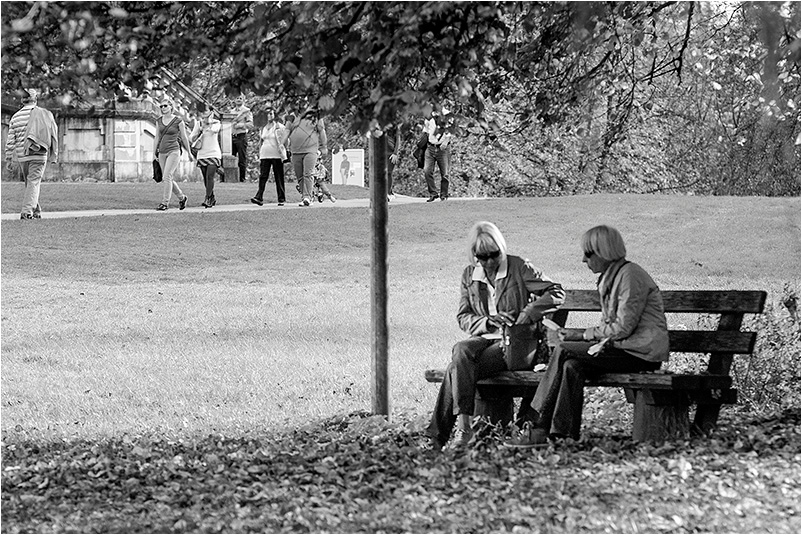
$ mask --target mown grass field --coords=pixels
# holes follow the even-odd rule
[[[664,289],[765,289],[778,315],[788,287],[800,294],[800,199],[608,195],[555,198],[475,200],[390,207],[390,387],[395,426],[351,435],[352,442],[318,441],[342,415],[370,409],[370,226],[368,209],[300,210],[190,214],[186,213],[2,222],[2,427],[4,446],[4,530],[249,531],[498,531],[502,530],[593,531],[604,527],[569,515],[559,519],[531,504],[527,523],[495,523],[509,508],[487,512],[487,522],[456,522],[436,516],[451,495],[437,476],[459,479],[474,472],[430,471],[444,462],[418,448],[414,434],[431,410],[437,387],[423,381],[423,369],[446,365],[453,342],[462,337],[455,320],[459,274],[467,261],[465,235],[475,220],[494,220],[505,234],[511,253],[528,257],[550,277],[571,288],[593,288],[596,280],[580,261],[578,240],[584,230],[601,222],[619,227],[627,242],[630,259],[643,265]],[[245,448],[244,463],[267,456],[291,472],[278,471],[294,489],[282,503],[264,472],[246,472],[248,478],[263,474],[264,494],[278,509],[253,508],[238,518],[239,494],[220,511],[201,508],[185,519],[180,502],[140,518],[119,504],[148,503],[154,494],[116,497],[117,509],[93,524],[90,512],[75,517],[40,504],[26,518],[22,505],[8,494],[9,463],[25,473],[38,470],[26,456],[9,451],[38,452],[46,462],[67,464],[81,440],[102,445],[92,458],[113,460],[126,448],[162,452],[166,441],[180,449],[197,440],[226,451],[240,437],[255,437],[263,446]],[[298,480],[284,440],[312,441],[304,447],[339,466],[328,475],[350,478],[341,457],[368,455],[380,463],[383,443],[422,464],[407,476],[431,483],[438,498],[425,506],[421,522],[411,521],[402,495],[359,496],[361,508],[396,503],[396,513],[412,523],[372,523],[336,500],[302,522],[279,521],[321,489]],[[799,474],[797,406],[784,407],[797,417],[783,456],[754,465],[786,483],[763,483],[764,492],[746,510],[751,513],[773,500],[779,509],[748,526],[782,532],[799,526]],[[676,519],[621,510],[642,491],[625,484],[612,499],[621,515],[630,514],[634,524],[612,520],[612,531],[738,530],[732,510],[722,505],[737,478],[711,491],[717,519],[701,522],[708,509]],[[505,473],[521,461],[524,470],[572,470],[570,452],[540,461],[501,454],[491,446],[492,453],[473,452],[470,462],[486,474],[487,463],[506,462]],[[650,458],[655,452],[619,445],[614,460],[575,458],[590,473],[563,474],[576,493],[595,466],[615,482],[609,467]],[[626,445],[626,415],[613,424],[589,413],[584,428],[592,441],[583,455],[598,447],[607,452],[608,430]],[[677,471],[678,483],[695,484],[676,467],[704,442],[669,450],[663,469]],[[459,494],[466,513],[489,505],[494,497],[484,492],[474,497]],[[736,418],[721,447],[722,453],[738,440],[738,408],[728,408],[724,420]],[[727,460],[735,467],[756,449],[750,446]],[[675,495],[677,509],[695,503],[692,495]],[[559,481],[549,479],[538,492],[557,492]],[[40,490],[24,491],[35,497],[53,489],[53,477]],[[8,212],[8,187],[2,184],[2,212]],[[145,459],[154,467],[164,460],[155,453]],[[88,187],[80,190],[81,203],[90,203]],[[78,208],[77,199],[65,198],[64,207]],[[672,326],[695,319],[670,317]],[[222,524],[203,523],[210,514]],[[717,466],[717,459],[694,466]],[[772,451],[765,440],[760,455]],[[292,433],[305,428],[303,440]]]

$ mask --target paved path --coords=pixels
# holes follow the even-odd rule
[[[325,199],[323,203],[314,203],[309,207],[300,207],[297,202],[289,202],[283,207],[268,203],[261,207],[250,203],[240,204],[218,205],[208,210],[200,206],[188,207],[182,212],[188,213],[199,212],[206,212],[210,213],[219,212],[302,209],[311,210],[338,208],[369,208],[369,199],[365,198],[338,200],[335,204]],[[154,209],[110,209],[52,212],[42,212],[42,219],[48,219],[129,215],[154,214],[168,214],[180,212],[177,207],[172,206],[167,212],[158,212]],[[392,205],[426,203],[426,198],[397,195],[389,204]],[[3,221],[10,220],[20,220],[19,214],[4,214],[0,216]],[[448,202],[464,200],[470,200],[474,198],[450,198]],[[434,201],[438,204],[442,201]]]

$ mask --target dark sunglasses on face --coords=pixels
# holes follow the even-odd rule
[[[488,261],[488,260],[497,258],[500,254],[500,251],[496,250],[496,251],[485,253],[475,253],[475,257],[480,261]]]
[[[586,258],[590,258],[595,253],[592,251],[583,251],[583,256]]]
[[[171,106],[168,104],[163,104],[159,106],[162,108],[168,108]]]

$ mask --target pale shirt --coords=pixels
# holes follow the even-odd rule
[[[496,293],[495,288],[498,284],[490,285],[483,267],[478,263],[473,270],[472,280],[484,283],[486,285],[488,293],[488,300],[487,304],[488,312],[491,317],[497,315],[498,311],[495,304],[496,298]],[[508,269],[507,261],[506,257],[501,260],[495,277],[495,281],[506,278]],[[502,339],[501,332],[494,332],[492,333],[487,333],[480,335],[484,338],[489,339]]]
[[[433,118],[424,121],[424,130],[427,134],[429,143],[445,148],[447,147],[451,139],[451,134],[442,131],[442,129],[438,130],[436,122]]]
[[[259,159],[284,159],[286,153],[281,150],[286,140],[286,130],[282,124],[276,122],[264,126],[261,131],[261,138],[262,142],[259,155]]]
[[[200,135],[200,143],[197,156],[197,159],[222,158],[222,153],[218,139],[218,135],[221,129],[221,123],[215,120],[210,123],[205,123],[203,132]],[[201,124],[198,120],[193,129],[192,138],[198,135],[201,128]],[[197,140],[193,145],[197,146]]]

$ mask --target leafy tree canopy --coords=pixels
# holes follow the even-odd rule
[[[60,97],[64,103],[121,92],[124,86],[141,91],[163,66],[176,70],[190,62],[201,67],[223,62],[223,83],[228,94],[242,91],[301,104],[305,102],[331,114],[353,113],[355,130],[362,132],[413,115],[425,115],[444,105],[484,127],[486,107],[517,94],[516,118],[522,124],[559,121],[587,92],[603,90],[628,105],[635,88],[654,83],[659,77],[674,77],[680,84],[690,62],[691,27],[708,11],[691,2],[51,2],[4,2],[2,15],[3,89],[8,93],[33,85]],[[719,14],[741,14],[754,28],[756,39],[728,45],[758,55],[762,63],[757,74],[765,88],[765,102],[777,101],[778,84],[799,70],[799,6],[795,3],[723,4]],[[722,32],[729,23],[725,17],[721,23]]]

